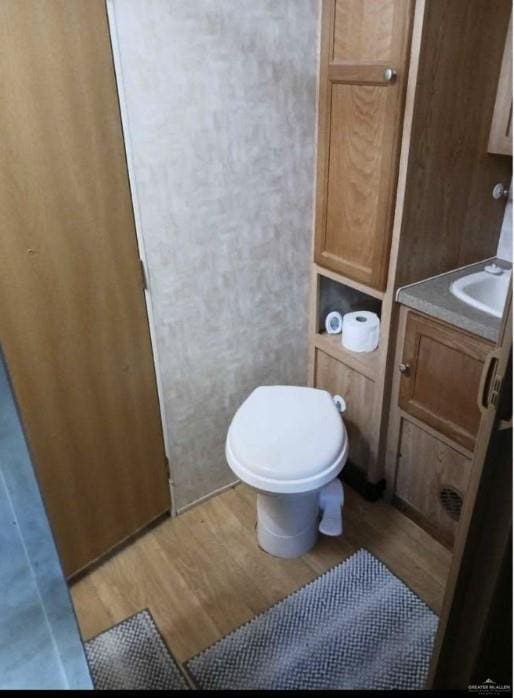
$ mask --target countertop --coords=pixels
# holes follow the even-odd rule
[[[450,286],[453,281],[471,273],[482,270],[486,264],[493,262],[505,269],[511,269],[512,265],[505,261],[497,258],[492,258],[419,282],[398,289],[396,299],[400,303],[428,315],[496,343],[498,338],[501,320],[482,311],[474,308],[453,296],[450,292]]]
[[[92,684],[74,612],[53,540],[3,361],[0,353],[0,653],[0,689],[91,689]]]

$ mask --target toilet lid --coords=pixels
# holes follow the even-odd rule
[[[333,478],[342,467],[343,452],[347,453],[346,433],[341,417],[328,392],[312,388],[289,386],[267,386],[255,389],[235,414],[227,435],[227,459],[234,472],[252,485],[266,487],[266,481],[289,483],[307,481],[330,469],[338,468]],[[255,478],[245,477],[246,473]],[[271,491],[280,491],[273,487]]]

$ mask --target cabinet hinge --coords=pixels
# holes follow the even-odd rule
[[[142,283],[143,287],[144,290],[148,290],[147,276],[145,267],[144,263],[142,259],[139,259],[140,270]]]

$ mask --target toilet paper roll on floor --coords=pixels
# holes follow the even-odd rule
[[[376,349],[378,345],[380,332],[380,321],[378,315],[372,312],[366,311],[357,311],[355,312],[347,313],[343,316],[342,333],[342,344],[346,349],[356,352],[370,352]]]

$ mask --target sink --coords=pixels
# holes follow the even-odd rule
[[[508,293],[511,271],[494,265],[488,265],[484,270],[468,274],[454,281],[450,286],[450,292],[457,298],[468,305],[495,317],[501,318]]]

